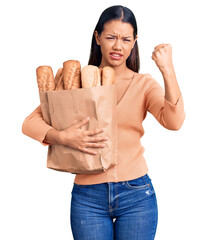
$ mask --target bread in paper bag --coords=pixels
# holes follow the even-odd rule
[[[117,129],[116,100],[116,92],[114,84],[106,86],[98,85],[97,87],[92,85],[100,83],[99,79],[103,78],[104,68],[100,70],[97,66],[92,67],[88,65],[90,67],[85,67],[82,73],[83,79],[81,79],[83,86],[87,86],[89,87],[75,88],[69,88],[68,90],[52,91],[40,91],[40,100],[42,108],[43,117],[47,123],[59,131],[64,130],[81,120],[89,116],[91,120],[80,127],[85,130],[90,130],[98,128],[103,128],[104,132],[99,134],[109,137],[104,148],[96,148],[97,155],[93,155],[64,145],[56,145],[56,144],[48,146],[47,167],[55,170],[73,173],[76,174],[95,174],[103,172],[117,164]],[[112,74],[110,79],[106,73],[105,78],[112,83],[114,74]],[[87,73],[86,69],[90,69],[90,74]],[[68,79],[73,79],[68,73]],[[84,85],[83,80],[86,81],[87,85]],[[63,64],[63,72],[66,70]],[[67,85],[71,87],[71,82]]]

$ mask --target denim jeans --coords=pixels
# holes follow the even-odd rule
[[[156,232],[158,219],[158,212],[157,201],[155,191],[150,178],[148,174],[133,180],[117,182],[108,182],[90,185],[82,185],[74,183],[71,195],[71,201],[70,222],[73,236],[75,240],[153,240]]]

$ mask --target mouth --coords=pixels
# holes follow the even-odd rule
[[[110,57],[113,59],[118,60],[122,58],[123,56],[123,55],[116,53],[110,53]]]

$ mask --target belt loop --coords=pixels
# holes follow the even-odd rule
[[[143,177],[144,182],[147,184],[148,182],[148,175],[146,173]]]

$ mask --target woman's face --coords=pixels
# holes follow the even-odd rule
[[[101,65],[104,66],[118,66],[123,64],[126,65],[126,61],[129,56],[137,38],[137,35],[135,40],[133,37],[133,29],[132,25],[128,23],[124,23],[119,20],[113,20],[104,24],[104,29],[99,37],[97,31],[94,32],[97,44],[100,45],[101,50],[102,54],[102,58]],[[111,54],[117,52],[118,56]]]

